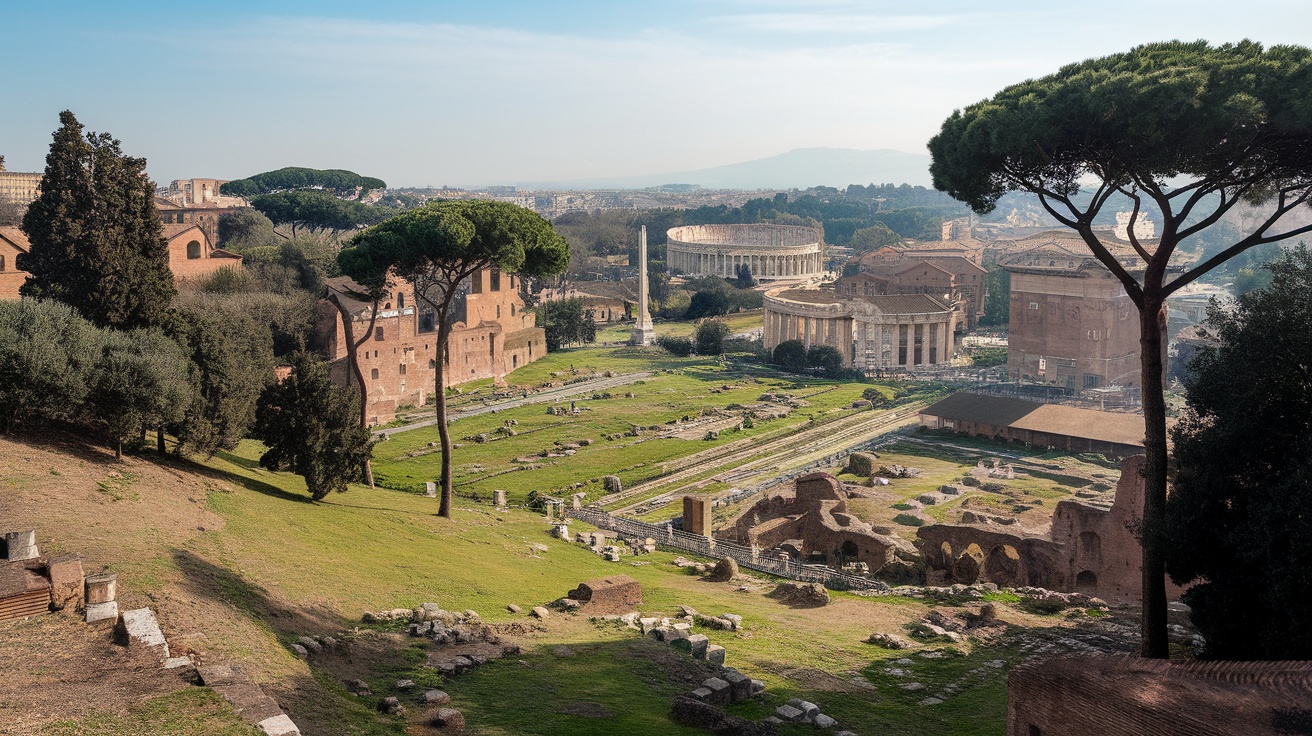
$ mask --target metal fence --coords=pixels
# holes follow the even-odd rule
[[[790,559],[763,557],[760,549],[680,531],[667,524],[658,525],[620,517],[592,509],[567,509],[567,515],[603,529],[614,531],[629,538],[654,539],[658,546],[681,551],[713,559],[731,557],[742,567],[798,581],[819,583],[834,589],[887,591],[890,587],[883,582],[821,566],[804,565]]]

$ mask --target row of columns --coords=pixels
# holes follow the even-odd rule
[[[951,356],[951,338],[950,320],[888,324],[854,321],[851,317],[795,315],[771,310],[766,306],[764,329],[764,346],[771,348],[786,340],[799,340],[808,348],[814,345],[829,345],[837,348],[849,365],[867,369],[906,369],[948,362]]]
[[[818,252],[786,255],[740,255],[721,253],[690,253],[671,248],[669,252],[670,258],[670,267],[687,273],[703,275],[716,275],[726,278],[736,278],[738,266],[747,265],[754,278],[770,278],[803,277],[821,273],[823,269],[822,254]]]
[[[906,369],[949,362],[951,357],[952,333],[949,320],[925,322],[913,322],[894,324],[868,323],[857,322],[855,340],[856,367],[869,369]]]

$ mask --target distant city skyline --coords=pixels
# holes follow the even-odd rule
[[[700,169],[771,157],[797,148],[891,149],[920,155],[945,116],[1014,82],[1050,73],[1065,64],[1171,38],[1311,44],[1312,8],[1303,0],[1254,3],[1235,13],[1231,3],[1171,1],[1065,6],[1023,2],[914,4],[907,2],[692,0],[641,4],[500,2],[458,3],[398,0],[381,7],[351,2],[102,3],[98,2],[0,3],[0,19],[11,67],[0,78],[0,149],[10,170],[40,170],[61,109],[72,109],[88,129],[115,134],[129,154],[149,158],[149,174],[158,182],[191,177],[236,178],[283,166],[348,168],[398,186],[463,186],[641,176]]]

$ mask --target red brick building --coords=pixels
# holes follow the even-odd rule
[[[960,329],[972,329],[983,312],[986,293],[984,276],[986,272],[972,257],[975,252],[947,247],[936,247],[927,243],[928,247],[899,249],[888,247],[867,253],[857,259],[858,273],[840,278],[835,284],[836,293],[843,296],[863,296],[913,294],[926,294],[945,299],[954,305],[955,323]]]
[[[328,280],[328,296],[319,303],[317,328],[331,364],[333,379],[345,386],[352,382],[346,330],[338,304],[344,306],[349,316],[354,341],[368,337],[356,350],[366,385],[366,415],[371,425],[390,422],[399,406],[422,406],[435,389],[437,349],[435,315],[425,302],[416,299],[412,285],[399,279],[390,293],[383,298],[370,328],[373,310],[363,288],[347,277]],[[518,290],[518,277],[494,270],[480,271],[461,286],[461,292],[452,306],[453,323],[444,380],[448,386],[489,378],[500,384],[508,373],[546,355],[544,329],[535,326],[535,314],[526,311]]]
[[[20,298],[19,290],[30,274],[17,268],[16,262],[19,254],[24,254],[29,251],[30,245],[27,237],[20,228],[11,226],[0,226],[0,299],[9,300],[16,300]]]
[[[1140,382],[1139,324],[1136,307],[1118,280],[1089,253],[1073,250],[1058,239],[1043,237],[1032,247],[999,262],[1011,275],[1011,287],[1008,368],[1011,379],[1062,386],[1071,389],[1092,389],[1110,385],[1137,386]]]
[[[244,260],[241,255],[214,247],[208,233],[197,224],[165,224],[163,228],[165,237],[168,242],[169,264],[176,284],[186,281],[200,281],[213,276],[215,272],[225,267],[240,269]]]

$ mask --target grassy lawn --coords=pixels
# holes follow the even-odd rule
[[[130,707],[125,715],[98,713],[86,718],[60,721],[48,725],[40,731],[41,736],[80,736],[86,734],[96,734],[100,736],[136,736],[140,734],[169,734],[173,736],[258,736],[264,732],[245,724],[219,695],[211,690],[198,688],[179,691],[171,695],[150,699]]]
[[[557,404],[537,404],[460,419],[453,422],[455,481],[459,495],[490,499],[493,490],[506,490],[512,501],[522,501],[532,489],[555,494],[573,492],[572,485],[581,481],[591,498],[602,495],[601,476],[618,474],[625,487],[663,474],[662,464],[722,444],[765,434],[775,434],[806,422],[852,411],[850,406],[868,385],[783,376],[766,367],[704,357],[675,358],[659,350],[622,347],[576,349],[554,353],[509,375],[509,383],[536,386],[546,381],[606,371],[624,373],[656,369],[656,376],[629,385],[560,402],[559,407],[578,406],[581,414],[562,416],[545,413]],[[375,448],[374,470],[377,483],[393,489],[421,491],[426,481],[437,480],[440,469],[436,427],[394,434]],[[757,420],[753,428],[721,433],[718,440],[704,440],[698,431],[689,438],[656,439],[657,431],[674,426],[669,423],[715,411],[742,413],[731,405],[755,403],[764,392],[787,391],[809,403],[785,419]],[[542,457],[564,444],[592,441],[569,457]],[[513,419],[515,437],[497,431]],[[638,436],[627,436],[636,427],[644,428]]]
[[[756,309],[723,316],[719,318],[729,326],[731,334],[743,333],[763,326],[763,310]],[[657,321],[654,325],[657,336],[684,337],[691,337],[695,330],[695,321]],[[596,338],[599,343],[610,343],[627,341],[630,337],[633,327],[632,322],[619,325],[614,325],[598,330]]]

